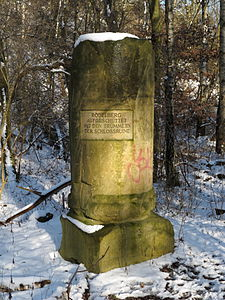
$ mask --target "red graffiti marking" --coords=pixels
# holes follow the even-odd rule
[[[144,170],[149,169],[150,169],[150,150],[149,148],[143,149],[141,148],[138,153],[137,158],[136,155],[136,149],[134,149],[134,153],[133,162],[129,163],[127,166],[127,172],[130,179],[135,183],[140,183],[141,179],[141,175]],[[145,155],[146,153],[146,157]]]

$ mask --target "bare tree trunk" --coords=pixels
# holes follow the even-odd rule
[[[206,53],[207,49],[207,33],[208,29],[207,24],[207,2],[206,0],[202,0],[201,2],[202,14],[201,19],[202,31],[202,50],[200,60],[200,67],[199,69],[200,73],[199,94],[199,102],[202,109],[203,110],[205,108],[207,97],[207,81],[206,83],[207,77],[207,57]],[[199,116],[197,117],[196,132],[196,137],[205,135],[205,115],[203,111],[202,111],[201,111]]]
[[[94,26],[93,31],[96,32],[100,32],[101,26],[101,21],[100,12],[101,10],[96,1],[97,0],[91,0],[93,14],[94,22]]]
[[[52,0],[50,2],[50,8],[53,21],[53,27],[51,29],[51,38],[54,40],[55,37],[57,39],[59,36],[60,22],[60,18],[62,7],[62,0],[56,0],[58,1]]]
[[[160,8],[160,4],[159,0],[149,0],[148,2],[151,21],[152,31],[151,39],[152,39],[153,46],[155,53],[155,103],[160,105],[161,99],[161,90],[160,86],[161,80],[160,64],[161,50],[161,40],[160,35],[162,28]],[[158,159],[160,151],[160,140],[159,136],[160,130],[159,126],[160,114],[160,110],[158,109],[158,105],[155,105],[154,114],[154,163],[153,176],[155,183],[158,178]]]
[[[173,103],[174,79],[174,59],[173,55],[174,33],[173,8],[174,4],[173,0],[165,0],[165,11],[166,33],[166,37],[167,37],[166,41],[167,45],[166,49],[167,55],[167,66],[165,82],[165,91],[166,113],[165,136],[166,149],[165,160],[166,178],[168,186],[174,186],[178,185],[178,175],[175,169],[174,164],[175,151],[174,150],[174,126]]]
[[[217,114],[216,136],[216,152],[221,155],[224,151],[225,143],[225,4],[224,0],[220,0],[220,44],[219,65],[219,83],[220,87],[219,96],[219,102]]]
[[[3,190],[4,186],[8,179],[11,181],[15,179],[15,170],[12,153],[11,152],[11,122],[10,118],[11,112],[11,98],[9,94],[9,85],[6,67],[6,62],[4,52],[4,46],[2,40],[0,36],[0,91],[1,113],[0,138],[1,142],[1,171],[2,187],[1,191]]]
[[[113,32],[117,32],[119,28],[118,27],[118,23],[116,18],[116,14],[113,8],[113,1],[115,0],[104,0],[104,11],[105,19],[107,23],[108,27],[108,30]]]

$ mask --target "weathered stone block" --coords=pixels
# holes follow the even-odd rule
[[[155,206],[155,196],[154,189],[152,189],[148,192],[135,194],[117,195],[98,195],[92,196],[91,202],[85,199],[84,191],[81,195],[83,200],[82,209],[78,206],[80,202],[76,203],[70,199],[76,199],[77,189],[80,189],[83,184],[78,184],[72,183],[73,188],[72,193],[69,197],[69,204],[72,209],[69,214],[72,217],[89,224],[98,224],[117,223],[126,222],[145,219],[149,215],[150,211],[154,210]],[[86,217],[88,214],[88,218]]]
[[[70,102],[70,134],[71,156],[72,189],[69,202],[70,208],[79,219],[85,217],[105,223],[132,221],[138,218],[143,219],[154,208],[155,204],[152,188],[153,127],[154,85],[154,54],[150,41],[129,38],[118,41],[95,42],[87,40],[79,44],[74,50],[71,75]]]
[[[173,228],[170,222],[154,213],[151,213],[145,220],[118,224],[107,224],[100,230],[93,233],[87,233],[78,228],[78,227],[66,218],[61,219],[63,230],[63,237],[60,250],[60,254],[67,260],[78,263],[82,262],[89,271],[96,273],[105,272],[112,269],[142,262],[165,254],[173,251],[174,240],[173,239]]]

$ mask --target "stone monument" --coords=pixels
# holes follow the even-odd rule
[[[69,108],[70,114],[70,132],[72,187],[69,199],[69,213],[61,218],[63,233],[60,253],[64,259],[77,263],[83,263],[89,271],[96,273],[104,272],[114,268],[121,267],[145,261],[173,251],[174,243],[173,228],[170,222],[154,213],[155,199],[152,180],[153,166],[153,135],[154,75],[154,55],[150,41],[139,39],[134,36],[120,33],[100,33],[84,35],[80,37],[74,50],[72,65]]]

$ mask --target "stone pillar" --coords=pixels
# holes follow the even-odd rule
[[[70,213],[62,218],[63,236],[60,251],[61,255],[67,260],[84,263],[89,271],[97,273],[151,259],[172,251],[174,246],[172,226],[169,221],[160,217],[153,212],[155,205],[155,198],[152,181],[153,167],[153,136],[154,76],[154,56],[151,44],[148,40],[141,40],[133,38],[125,38],[121,40],[101,42],[86,40],[80,43],[74,50],[72,66],[70,94],[70,133],[72,188],[69,200]]]

